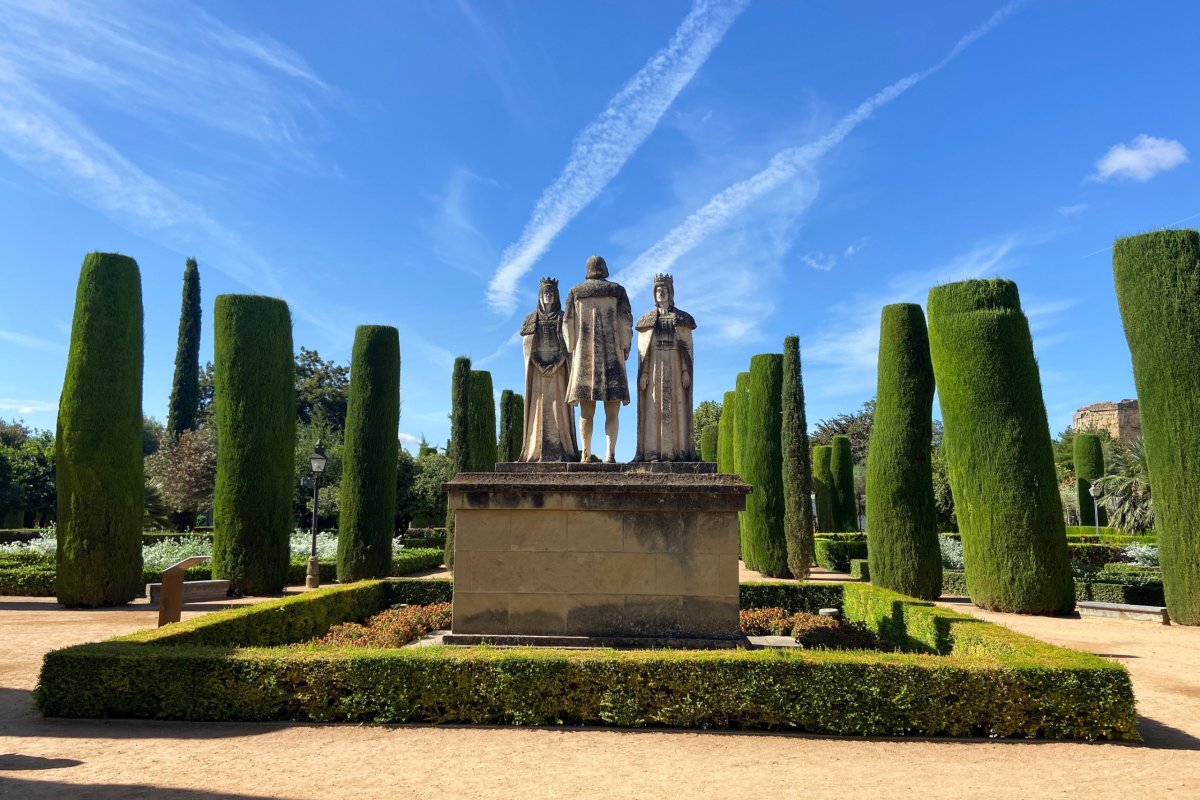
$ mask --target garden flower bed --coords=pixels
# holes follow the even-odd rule
[[[742,607],[774,606],[789,611],[815,611],[836,596],[847,620],[863,624],[897,651],[817,650],[634,651],[432,646],[403,648],[287,646],[320,637],[340,623],[362,621],[399,603],[426,604],[451,600],[450,581],[398,580],[360,582],[236,609],[102,642],[48,653],[34,698],[46,716],[229,720],[284,720],[772,729],[858,735],[928,735],[1138,740],[1129,674],[1122,666],[1098,657],[1046,644],[980,620],[867,585],[743,584]]]

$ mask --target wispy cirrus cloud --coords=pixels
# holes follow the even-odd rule
[[[561,230],[602,191],[655,128],[672,102],[697,73],[749,0],[697,0],[666,47],[656,53],[609,102],[603,112],[584,129],[574,141],[568,161],[555,181],[542,193],[520,238],[506,249],[488,288],[488,303],[494,310],[509,313],[517,306],[516,285],[548,249]]]
[[[1159,173],[1172,170],[1188,161],[1188,151],[1180,141],[1140,134],[1127,144],[1119,143],[1108,150],[1095,164],[1095,171],[1087,180],[1103,182],[1116,177],[1145,183]]]
[[[66,351],[66,345],[60,342],[56,342],[27,334],[11,331],[0,330],[0,341],[7,342],[31,349],[51,351]]]
[[[961,38],[941,60],[924,71],[907,76],[889,85],[864,101],[834,124],[832,128],[814,141],[778,152],[763,170],[722,190],[661,239],[641,253],[616,279],[625,284],[631,293],[643,291],[649,284],[655,272],[675,269],[679,261],[759,199],[786,184],[804,176],[822,157],[843,141],[861,124],[870,118],[874,113],[949,64],[971,44],[994,28],[1025,4],[1026,0],[1017,0],[998,10],[983,24]]]
[[[14,412],[23,414],[56,412],[58,408],[58,403],[50,401],[17,399],[13,398],[0,398],[0,411]]]

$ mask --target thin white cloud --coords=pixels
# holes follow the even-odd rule
[[[56,412],[59,405],[55,402],[35,400],[26,400],[10,398],[0,398],[0,411],[4,411],[15,412],[24,414],[44,412]]]
[[[31,349],[54,351],[66,351],[66,345],[62,343],[48,340],[34,336],[17,332],[0,330],[0,341],[7,342]]]
[[[447,265],[482,278],[488,266],[494,262],[495,250],[488,239],[475,224],[471,213],[470,189],[475,184],[496,185],[491,179],[480,176],[468,169],[461,167],[452,170],[443,195],[433,198],[434,212],[430,218],[423,221],[423,227],[430,239],[432,252],[438,260]]]
[[[852,257],[862,250],[867,244],[867,237],[861,237],[855,242],[847,246],[844,252],[844,256],[848,258]]]
[[[1088,179],[1103,182],[1115,177],[1145,183],[1159,173],[1171,170],[1188,161],[1188,153],[1183,144],[1176,140],[1166,139],[1140,134],[1129,143],[1118,143],[1095,163],[1096,170]]]
[[[546,252],[561,230],[601,192],[654,129],[677,96],[692,79],[747,4],[749,0],[697,0],[665,48],[657,52],[609,102],[604,111],[581,132],[572,145],[571,153],[559,177],[543,192],[519,240],[506,249],[488,288],[488,304],[495,310],[511,314],[517,304],[517,283]]]
[[[800,256],[800,260],[809,267],[820,271],[830,271],[836,264],[836,257],[818,252],[812,252]]]
[[[973,42],[991,30],[1024,4],[1026,0],[1017,0],[996,11],[985,23],[961,38],[941,60],[923,72],[910,75],[882,89],[839,120],[827,133],[810,143],[780,151],[762,171],[728,187],[716,195],[663,238],[639,255],[616,279],[626,285],[632,293],[646,289],[656,272],[672,270],[679,260],[759,198],[792,180],[839,144],[876,111],[946,66]]]
[[[419,445],[422,440],[418,437],[405,432],[399,432],[398,436],[399,442],[409,445]]]
[[[1088,208],[1088,204],[1074,204],[1076,205],[1062,206],[1058,207],[1056,210],[1059,215],[1066,217],[1074,216],[1083,212]]]

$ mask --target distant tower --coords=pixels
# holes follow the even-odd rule
[[[1106,430],[1113,439],[1131,440],[1141,436],[1140,414],[1137,400],[1125,399],[1118,402],[1103,401],[1079,408],[1073,416],[1073,426],[1076,431],[1087,431]]]

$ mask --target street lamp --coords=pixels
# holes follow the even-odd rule
[[[1094,520],[1097,538],[1100,536],[1100,516],[1098,510],[1098,500],[1101,495],[1101,489],[1096,483],[1092,483],[1089,487],[1089,493],[1093,499],[1094,507]]]
[[[815,491],[810,493],[810,498],[813,517],[815,522],[818,516],[817,501],[817,497]]]
[[[313,490],[313,512],[311,532],[311,550],[307,570],[305,584],[307,588],[319,588],[320,584],[316,539],[318,531],[318,499],[319,479],[326,466],[327,458],[319,438],[313,452],[309,457],[313,477],[310,482]]]

